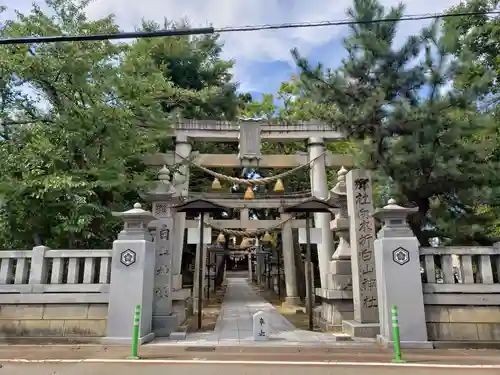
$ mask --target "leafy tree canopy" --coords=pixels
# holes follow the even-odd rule
[[[53,248],[102,248],[112,243],[120,222],[111,218],[111,210],[129,209],[138,198],[138,191],[147,188],[152,177],[141,161],[144,154],[158,151],[158,146],[166,143],[164,134],[174,116],[199,117],[233,117],[240,102],[228,71],[233,63],[219,60],[220,46],[215,37],[185,38],[143,40],[130,44],[105,41],[6,46],[0,49],[0,137],[0,172],[2,176],[0,187],[3,203],[0,209],[0,248],[26,248],[42,243]],[[111,16],[93,21],[85,17],[86,1],[78,4],[69,0],[47,0],[48,12],[35,5],[27,15],[17,12],[16,19],[5,22],[0,31],[2,37],[42,35],[114,33],[120,31]],[[142,26],[146,29],[158,28],[155,24],[147,22]]]
[[[419,210],[411,219],[411,227],[423,245],[429,244],[429,238],[439,236],[457,241],[488,242],[483,236],[481,215],[475,215],[473,197],[493,183],[497,184],[497,163],[491,162],[488,157],[496,145],[492,137],[495,131],[495,125],[491,115],[477,111],[477,100],[489,83],[486,73],[472,84],[457,88],[449,84],[472,63],[469,54],[453,55],[449,48],[449,37],[441,33],[439,22],[422,30],[421,34],[408,37],[401,47],[394,46],[399,21],[388,21],[380,23],[363,23],[351,25],[345,46],[348,56],[336,70],[325,69],[321,64],[313,68],[296,50],[291,51],[302,71],[301,78],[307,88],[307,96],[321,105],[333,108],[323,118],[333,126],[345,132],[350,139],[361,141],[366,158],[363,166],[377,171],[379,178],[384,180],[392,195],[400,194],[400,200],[416,205]],[[404,5],[386,9],[376,0],[355,0],[347,13],[353,21],[366,21],[383,18],[397,20],[403,15]],[[454,218],[466,219],[467,225],[452,233],[438,219],[443,213]]]

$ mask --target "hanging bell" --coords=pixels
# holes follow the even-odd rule
[[[265,242],[269,243],[272,242],[273,238],[272,237],[268,231],[266,231],[263,237],[262,241]]]
[[[273,190],[277,193],[283,193],[285,191],[283,181],[279,178],[276,182]]]
[[[220,181],[218,178],[214,178],[213,182],[212,183],[212,189],[215,190],[221,190],[222,188]]]
[[[217,243],[225,243],[226,241],[224,234],[221,232],[220,232],[216,240]]]
[[[251,186],[248,186],[245,192],[244,197],[245,200],[251,200],[255,198],[253,190]]]

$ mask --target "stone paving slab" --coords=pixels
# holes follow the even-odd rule
[[[227,282],[227,288],[216,325],[212,332],[188,333],[186,339],[177,341],[166,338],[159,338],[147,345],[181,345],[185,346],[198,345],[232,345],[285,346],[294,346],[307,344],[312,346],[317,345],[338,345],[338,335],[318,332],[312,332],[298,329],[276,310],[274,306],[258,295],[249,283],[249,279],[242,277],[228,277]],[[269,341],[253,341],[252,327],[253,323],[253,315],[260,310],[268,314],[268,325],[270,329]],[[353,342],[348,345],[359,346],[374,345],[374,341],[366,343]]]

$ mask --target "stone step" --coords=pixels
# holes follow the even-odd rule
[[[331,335],[335,337],[335,341],[352,341],[352,337],[349,335],[345,333],[335,333]]]

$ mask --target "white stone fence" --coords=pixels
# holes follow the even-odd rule
[[[52,250],[44,246],[38,246],[30,250],[8,250],[0,251],[0,304],[47,303],[108,303],[108,296],[110,277],[110,270],[112,250]]]
[[[431,305],[495,305],[500,306],[500,246],[484,247],[473,247],[450,246],[446,247],[420,247],[420,254],[423,277],[423,283],[424,303]]]

